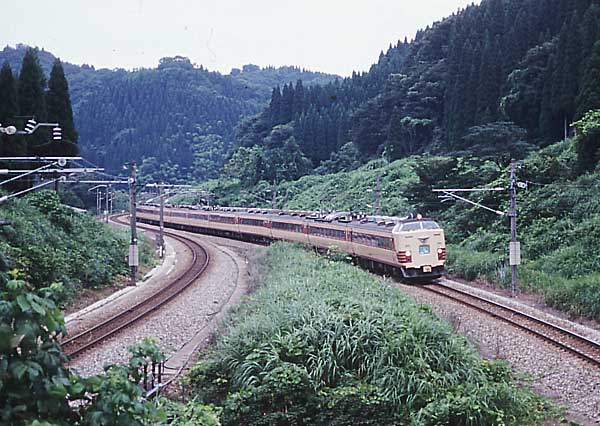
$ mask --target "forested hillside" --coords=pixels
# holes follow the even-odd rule
[[[193,64],[185,57],[162,58],[157,68],[130,71],[122,70],[95,69],[86,65],[80,67],[64,63],[65,74],[69,83],[81,151],[86,158],[110,170],[118,170],[126,162],[135,160],[142,165],[141,173],[149,178],[169,180],[200,179],[217,174],[233,141],[234,128],[242,117],[260,111],[267,102],[272,87],[301,79],[307,84],[326,83],[337,77],[303,70],[293,67],[265,68],[249,65],[231,71],[227,76]],[[19,45],[15,48],[6,47],[0,54],[0,62],[8,61],[14,74],[18,74],[26,46]],[[43,69],[48,71],[55,59],[51,53],[42,50],[37,53]]]
[[[600,34],[600,4],[595,0],[483,0],[480,6],[471,6],[417,33],[414,40],[400,42],[381,54],[378,62],[368,72],[308,90],[301,84],[284,86],[273,91],[269,106],[260,114],[247,120],[241,125],[237,143],[240,148],[231,168],[233,176],[256,182],[260,180],[277,181],[292,179],[320,165],[319,171],[336,171],[355,167],[359,162],[383,153],[390,160],[420,153],[468,153],[493,155],[501,151],[520,158],[530,149],[560,140],[569,129],[569,124],[591,109],[600,107],[598,69],[600,58],[600,45],[593,47]],[[293,155],[281,160],[280,149],[286,145],[293,148]],[[271,164],[271,168],[257,167],[256,163]],[[598,60],[591,60],[593,50]]]

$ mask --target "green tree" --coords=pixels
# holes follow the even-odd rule
[[[577,117],[581,118],[589,111],[595,109],[600,109],[600,40],[594,44],[594,45],[591,57],[586,67],[583,78],[581,91],[577,99]]]
[[[5,61],[0,72],[0,122],[5,126],[12,123],[12,119],[18,114],[17,86],[9,63]]]
[[[271,181],[277,182],[295,180],[309,173],[312,168],[312,163],[304,154],[293,136],[285,140],[282,146],[267,152],[266,158],[267,170],[268,170],[266,178]]]
[[[245,147],[241,147],[236,150],[224,167],[224,172],[227,176],[238,178],[243,183],[247,185],[254,185],[265,176],[265,152],[263,148],[257,145],[250,148]]]
[[[19,110],[21,115],[32,116],[38,121],[45,121],[47,117],[47,113],[44,90],[46,82],[37,54],[36,50],[32,48],[28,48],[23,59],[19,77],[18,90],[18,94]],[[27,138],[27,149],[29,154],[37,154],[37,148],[47,142],[49,133],[43,129],[38,129],[35,133]]]
[[[18,115],[18,107],[17,86],[10,66],[8,62],[4,62],[0,74],[0,123],[4,126],[19,124],[15,117]],[[5,156],[14,156],[25,155],[26,151],[25,142],[21,137],[2,134],[0,138],[0,155]]]
[[[78,134],[75,128],[68,84],[64,72],[61,62],[58,58],[54,63],[48,83],[48,90],[46,94],[47,118],[49,122],[58,122],[62,130],[62,140],[56,147],[55,142],[51,142],[53,145],[49,151],[56,156],[73,156],[77,154],[78,150],[77,144]]]
[[[465,151],[459,154],[470,154],[479,157],[493,160],[504,166],[508,165],[511,159],[523,159],[534,147],[526,142],[527,136],[526,130],[517,126],[511,122],[494,122],[469,128],[466,134],[463,138],[464,147]]]
[[[332,173],[343,171],[350,171],[360,167],[360,154],[354,143],[348,142],[341,147],[338,152],[333,152],[330,158],[322,163],[321,166],[316,169],[316,172],[321,174]]]
[[[579,133],[577,137],[577,142],[578,164],[581,172],[592,170],[595,167],[599,160],[600,138],[600,109],[588,111],[579,121],[573,123]]]

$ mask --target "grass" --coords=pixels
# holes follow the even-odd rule
[[[543,416],[544,404],[529,391],[515,384],[507,367],[499,362],[482,361],[464,338],[454,334],[450,326],[436,318],[428,308],[411,303],[401,292],[353,266],[318,257],[290,244],[277,243],[268,250],[266,282],[235,314],[227,333],[218,342],[211,355],[193,368],[188,380],[200,401],[222,407],[222,424],[237,425],[280,424],[345,425],[350,423],[364,425],[394,424],[427,425],[439,424],[474,425],[509,424],[517,425],[538,424]]]

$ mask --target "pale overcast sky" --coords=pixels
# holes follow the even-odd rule
[[[179,55],[189,57],[192,62],[225,73],[248,62],[263,66],[294,65],[312,70],[348,76],[353,70],[364,71],[376,61],[380,51],[404,37],[413,38],[417,30],[445,17],[473,2],[467,0],[168,0],[3,0],[0,42],[13,46],[22,43],[46,49],[66,61],[78,64],[88,63],[96,67],[123,68],[155,67],[161,57]]]

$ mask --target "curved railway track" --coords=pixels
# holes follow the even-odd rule
[[[437,294],[506,322],[548,342],[600,368],[600,344],[592,340],[571,331],[508,306],[440,283],[422,286],[427,291]]]
[[[166,231],[163,233],[180,242],[190,249],[192,256],[192,260],[190,268],[186,270],[174,279],[172,283],[154,293],[147,298],[126,310],[121,312],[86,330],[62,341],[62,346],[65,352],[69,357],[73,358],[105,339],[114,335],[123,329],[160,308],[186,289],[202,274],[208,265],[209,256],[206,250],[195,241],[170,232]],[[113,219],[116,223],[124,224],[118,218]]]

